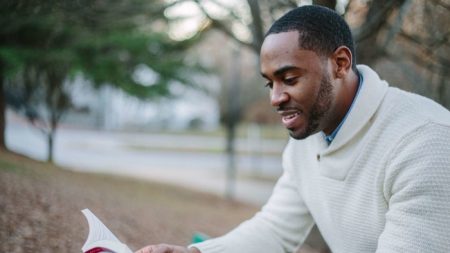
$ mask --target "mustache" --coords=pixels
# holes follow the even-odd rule
[[[280,104],[276,109],[277,112],[280,112],[292,110],[302,111],[301,109],[294,105],[290,104],[286,104],[288,103],[284,104]]]

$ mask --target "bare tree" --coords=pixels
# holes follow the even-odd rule
[[[54,141],[57,127],[63,116],[68,110],[73,108],[71,101],[70,91],[66,88],[60,86],[66,80],[66,70],[62,70],[63,66],[52,66],[47,69],[39,69],[29,66],[27,67],[13,79],[12,78],[7,86],[8,95],[7,93],[8,104],[16,110],[24,115],[30,123],[34,126],[45,136],[47,143],[47,162],[53,162],[54,156]]]
[[[448,108],[450,108],[448,89],[449,81],[448,81],[450,49],[450,32],[447,27],[450,22],[450,2],[437,0],[429,1],[395,0],[386,1],[372,1],[364,8],[369,7],[364,23],[354,31],[357,48],[357,62],[374,66],[384,78],[388,79],[392,78],[391,83],[432,98]],[[392,70],[388,71],[383,70],[382,64],[393,63],[392,68],[401,73],[397,78],[391,77]],[[349,6],[353,5],[356,1],[350,1]]]

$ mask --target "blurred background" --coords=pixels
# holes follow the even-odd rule
[[[269,197],[273,186],[281,172],[281,154],[288,137],[268,100],[268,93],[259,74],[258,54],[265,32],[273,22],[287,11],[300,5],[317,4],[336,10],[351,26],[356,44],[357,63],[370,65],[391,85],[429,97],[450,109],[449,65],[450,53],[450,0],[346,0],[334,1],[246,0],[125,0],[27,1],[17,0],[0,3],[0,227],[1,252],[57,252],[64,248],[77,252],[87,236],[87,228],[78,210],[87,207],[107,220],[118,234],[135,249],[150,243],[166,242],[188,244],[192,234],[199,231],[215,236],[220,235],[254,213]],[[316,230],[300,252],[328,252]],[[63,224],[53,221],[63,219]]]

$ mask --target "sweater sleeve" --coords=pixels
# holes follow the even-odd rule
[[[450,252],[450,242],[449,238],[450,232],[450,127],[431,123],[416,130],[401,142],[392,154],[392,159],[387,166],[384,185],[385,197],[389,208],[385,216],[386,221],[384,230],[379,238],[377,252],[383,253],[396,252]]]
[[[273,191],[272,195],[262,210],[249,220],[244,222],[236,228],[224,236],[206,241],[202,243],[191,245],[197,248],[203,253],[235,253],[240,252],[253,253],[268,252],[275,253],[294,252],[297,248],[305,239],[314,224],[313,220],[299,193],[293,177],[287,168],[278,181]],[[284,168],[286,166],[285,158],[283,159]]]

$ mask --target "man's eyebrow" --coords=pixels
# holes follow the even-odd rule
[[[288,65],[286,66],[284,66],[278,69],[274,72],[274,76],[279,76],[283,75],[286,71],[287,72],[291,70],[300,70],[302,69],[296,66]],[[262,73],[261,72],[262,77],[267,78],[268,78],[266,74]]]

